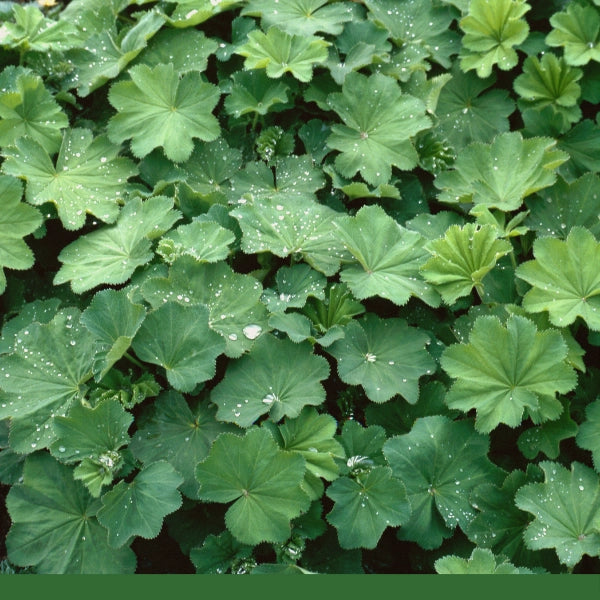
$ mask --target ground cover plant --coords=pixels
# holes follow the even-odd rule
[[[1,570],[8,573],[600,573],[600,129],[600,0],[178,0],[74,0],[0,3],[0,392]]]

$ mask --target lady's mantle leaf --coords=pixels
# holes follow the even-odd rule
[[[148,539],[156,537],[160,532],[164,517],[178,509],[182,503],[181,496],[177,489],[184,480],[167,461],[159,461],[143,468],[130,483],[122,481],[101,497],[103,507],[97,513],[98,521],[108,529],[108,544],[114,548],[119,548],[128,543],[134,535]]]
[[[18,180],[8,176],[0,176],[0,201],[2,208],[0,212],[0,295],[4,292],[6,285],[6,279],[2,268],[8,268],[21,270],[30,268],[34,262],[33,253],[22,238],[28,235],[37,229],[43,221],[42,216],[35,208],[21,202],[22,188],[21,184]]]
[[[161,460],[167,460],[184,478],[181,488],[182,493],[191,498],[196,498],[198,487],[194,472],[196,465],[207,456],[212,443],[220,434],[233,430],[234,426],[216,421],[215,416],[215,407],[203,402],[195,401],[189,406],[181,394],[171,390],[161,394],[154,403],[152,416],[135,434],[129,446],[135,457],[146,464]]]
[[[533,483],[520,488],[515,497],[516,507],[533,514],[535,518],[525,531],[524,536],[525,542],[530,549],[554,548],[560,561],[568,567],[573,567],[579,562],[584,554],[595,556],[600,555],[600,482],[598,476],[592,469],[578,462],[572,463],[570,471],[558,463],[546,461],[539,463],[545,474],[545,483]]]
[[[463,49],[460,66],[465,71],[476,69],[477,75],[482,78],[486,78],[491,74],[493,65],[497,64],[501,70],[509,70],[517,64],[518,56],[513,46],[520,44],[527,38],[529,31],[529,26],[523,17],[532,7],[523,0],[495,0],[491,2],[487,0],[471,0],[468,14],[458,23],[465,34],[462,39]]]
[[[66,417],[56,416],[53,423],[53,430],[57,438],[50,449],[55,459],[68,464],[82,461],[74,472],[75,479],[81,479],[93,496],[98,498],[103,485],[109,484],[124,462],[118,450],[129,442],[127,431],[134,417],[125,411],[120,403],[114,399],[107,399],[93,408],[89,408],[80,403],[74,404]]]
[[[13,353],[0,357],[0,388],[9,395],[0,401],[0,418],[11,417],[22,420],[24,425],[34,438],[29,449],[20,447],[19,452],[32,452],[47,445],[52,439],[49,423],[55,414],[64,415],[73,400],[84,396],[86,389],[84,383],[90,379],[94,353],[94,338],[80,323],[80,313],[76,308],[61,310],[48,324],[33,323],[18,333]]]
[[[147,315],[132,343],[133,349],[138,357],[143,361],[165,367],[168,381],[178,391],[191,392],[198,383],[211,379],[215,375],[216,359],[225,349],[225,342],[221,336],[209,328],[209,309],[203,305],[183,306],[174,302],[169,302]]]
[[[65,114],[44,85],[41,77],[21,68],[7,67],[0,75],[0,137],[0,146],[12,145],[18,137],[29,136],[40,144],[49,154],[57,151],[62,139],[61,129],[68,126],[68,120]]]
[[[209,141],[215,140],[221,134],[217,119],[210,113],[219,100],[219,89],[214,85],[203,81],[200,73],[194,71],[180,77],[170,63],[157,65],[152,69],[145,65],[137,65],[128,70],[132,80],[115,83],[110,89],[109,102],[119,112],[109,120],[107,131],[110,139],[117,144],[131,138],[131,150],[136,157],[144,157],[157,147],[163,147],[167,157],[175,162],[182,162],[189,158],[193,149],[193,138]]]
[[[358,548],[375,548],[384,530],[389,526],[395,527],[407,522],[411,513],[410,506],[403,483],[394,478],[390,468],[378,466],[355,478],[343,477],[336,480],[327,488],[327,496],[335,502],[334,507],[327,516],[327,520],[337,528],[340,546],[345,549]]]
[[[97,293],[81,316],[81,321],[89,331],[93,333],[97,339],[94,367],[95,380],[100,381],[114,364],[125,354],[146,315],[146,311],[143,305],[133,303],[128,299],[127,290],[114,290],[108,289]]]
[[[438,574],[476,575],[493,574],[501,575],[512,574],[534,574],[530,569],[522,567],[517,567],[505,560],[494,555],[490,549],[474,548],[469,559],[464,559],[458,556],[450,555],[445,556],[436,560],[434,564],[434,568]]]
[[[576,440],[579,447],[591,451],[592,455],[593,463],[597,471],[600,472],[600,398],[586,406],[586,420],[580,425]]]
[[[253,547],[239,542],[226,530],[217,536],[211,534],[206,537],[201,547],[193,548],[190,553],[190,559],[196,568],[196,573],[201,574],[223,574],[229,572],[235,562],[241,560],[251,558]]]
[[[576,3],[569,3],[564,12],[557,12],[551,16],[550,21],[553,29],[546,37],[546,45],[553,47],[563,47],[566,64],[577,66],[587,64],[591,59],[600,63],[600,15],[597,9],[591,6],[583,6]]]
[[[342,32],[344,23],[351,20],[353,15],[352,6],[349,2],[330,3],[326,0],[279,0],[275,3],[271,0],[250,0],[241,12],[242,15],[257,16],[261,17],[262,29],[267,30],[272,26],[276,26],[287,33],[302,36],[310,36],[317,32],[321,32],[338,35]]]
[[[327,48],[330,44],[318,36],[306,35],[291,35],[282,31],[276,27],[270,27],[266,34],[258,30],[251,31],[248,35],[248,41],[236,50],[236,54],[245,57],[244,67],[248,70],[265,68],[267,76],[271,78],[278,78],[289,72],[297,79],[302,82],[310,82],[314,66],[327,60],[328,53]]]
[[[533,245],[535,260],[524,262],[517,268],[516,275],[534,287],[523,297],[523,305],[526,310],[533,313],[547,311],[552,324],[559,327],[570,325],[579,315],[591,330],[600,331],[600,272],[597,267],[600,262],[600,244],[588,230],[582,227],[573,227],[565,241],[554,238],[537,238]]]
[[[154,196],[143,202],[139,197],[128,202],[123,209],[115,225],[107,226],[81,236],[62,250],[58,258],[63,264],[55,276],[53,283],[59,285],[69,281],[74,292],[81,293],[103,284],[120,284],[126,282],[131,276],[136,268],[149,262],[153,256],[150,239],[162,234],[180,217],[179,211],[173,210],[173,199],[162,196]]]
[[[370,400],[377,402],[385,402],[397,394],[401,394],[408,402],[413,404],[417,401],[419,393],[418,382],[419,377],[435,370],[435,363],[424,347],[429,343],[429,336],[417,328],[409,327],[405,321],[400,319],[381,319],[370,312],[362,321],[352,321],[345,328],[345,337],[333,343],[327,351],[337,359],[338,374],[345,383],[362,386]]]
[[[332,229],[332,222],[339,214],[330,208],[308,199],[302,198],[282,199],[278,200],[257,198],[246,205],[242,204],[229,213],[237,219],[243,232],[242,243],[243,251],[250,254],[268,251],[280,257],[285,257],[294,253],[300,253],[305,261],[315,269],[330,277],[337,272],[341,260],[345,254],[336,240]]]
[[[177,256],[188,255],[200,262],[216,262],[226,259],[230,252],[229,246],[235,241],[234,233],[212,221],[195,221],[191,223],[182,225],[163,236],[158,244],[157,253],[163,256],[166,262],[172,263]]]
[[[478,411],[475,426],[479,431],[490,432],[502,422],[514,428],[520,424],[526,411],[536,423],[557,418],[563,410],[562,404],[555,398],[556,392],[564,394],[572,390],[577,382],[576,372],[566,363],[567,347],[559,331],[552,329],[539,332],[533,322],[521,316],[510,316],[504,327],[497,317],[485,316],[477,319],[470,334],[468,344],[455,344],[446,348],[441,358],[441,365],[450,376],[457,379],[445,398],[449,408],[456,408],[466,412],[474,408]]]
[[[271,335],[262,335],[254,344],[250,353],[230,363],[223,379],[212,391],[210,399],[220,407],[216,419],[235,423],[243,427],[250,427],[262,414],[269,413],[272,420],[276,422],[286,416],[297,417],[305,405],[320,405],[325,399],[325,390],[319,382],[329,376],[329,369],[326,359],[313,354],[311,344],[307,342],[296,344],[287,339],[279,340]]]
[[[368,77],[354,72],[347,75],[344,82],[342,93],[333,93],[328,96],[327,103],[342,119],[345,125],[333,125],[331,134],[327,140],[328,146],[342,153],[336,157],[335,166],[343,176],[351,178],[359,171],[367,183],[375,186],[389,182],[392,172],[392,165],[404,170],[409,170],[417,166],[418,156],[409,138],[430,127],[431,121],[425,115],[425,103],[410,95],[402,93],[396,79],[379,74]]]
[[[488,89],[495,81],[495,75],[483,81],[471,72],[463,73],[456,64],[451,71],[453,77],[441,90],[436,112],[438,123],[435,130],[445,137],[454,149],[458,150],[473,142],[480,142],[489,143],[496,134],[509,131],[509,123],[508,116],[515,111],[515,104],[510,98],[507,91],[499,88]]]
[[[62,143],[55,166],[43,146],[32,138],[24,137],[17,139],[14,146],[4,149],[5,160],[2,166],[4,172],[26,180],[26,200],[32,204],[39,205],[49,202],[55,204],[63,226],[70,231],[83,228],[87,212],[107,223],[114,222],[119,212],[118,199],[129,189],[126,180],[137,173],[137,169],[129,159],[117,156],[119,147],[110,143],[106,136],[92,137],[92,132],[86,129],[68,129],[64,132]]]
[[[261,283],[250,275],[235,273],[227,263],[221,262],[213,264],[199,263],[192,258],[184,256],[176,260],[170,269],[168,278],[152,278],[145,282],[142,288],[143,297],[156,308],[162,306],[166,301],[176,302],[184,306],[203,304],[209,308],[209,327],[224,337],[226,345],[225,353],[230,357],[238,357],[251,348],[254,340],[267,329],[267,310],[260,300],[263,289]]]
[[[341,280],[347,284],[356,298],[361,299],[377,296],[385,298],[400,306],[406,304],[411,296],[415,296],[432,306],[439,306],[439,297],[436,291],[420,277],[419,269],[426,262],[428,254],[424,247],[425,240],[419,233],[403,228],[378,205],[363,206],[354,217],[347,216],[338,218],[333,222],[337,230],[336,236],[354,258],[356,262],[344,267],[340,276]]]
[[[491,144],[474,143],[463,150],[459,155],[452,170],[442,172],[435,178],[435,186],[442,190],[438,197],[440,201],[449,203],[470,202],[505,211],[513,211],[519,209],[524,197],[553,184],[556,178],[555,169],[570,158],[565,152],[555,149],[556,140],[549,138],[536,138],[524,139],[519,132],[510,132],[498,135]]]
[[[243,115],[253,113],[264,115],[268,113],[275,105],[287,102],[290,88],[282,82],[273,82],[263,71],[238,71],[232,75],[232,87],[231,92],[225,100],[224,106],[227,113],[232,114],[235,118],[239,118]]]
[[[299,453],[305,458],[307,470],[316,476],[331,481],[338,476],[339,470],[334,458],[341,458],[345,456],[344,450],[338,441],[334,439],[337,425],[333,417],[327,414],[319,414],[314,407],[305,407],[296,419],[286,419],[282,424],[275,426],[270,420],[264,423],[280,442],[281,447],[285,450]]]
[[[497,231],[491,224],[478,227],[470,222],[462,227],[455,225],[448,228],[443,238],[431,241],[426,247],[433,256],[422,266],[421,271],[427,281],[434,284],[444,300],[448,305],[452,305],[460,297],[468,295],[474,286],[481,294],[483,290],[482,280],[494,267],[498,259],[512,251],[512,246],[507,240],[497,240]]]
[[[289,308],[300,308],[304,306],[309,296],[322,300],[325,298],[324,289],[327,282],[323,275],[315,271],[305,264],[299,264],[288,267],[283,266],[278,270],[275,278],[277,290],[265,290],[262,299],[271,313],[283,312]]]
[[[100,501],[92,498],[80,482],[73,479],[72,469],[57,462],[48,453],[36,453],[26,459],[23,475],[23,482],[12,487],[7,497],[7,508],[13,523],[6,540],[9,559],[15,564],[22,566],[35,565],[37,573],[60,574],[64,573],[83,574],[121,574],[134,572],[136,563],[135,553],[127,546],[115,551],[107,544],[107,532],[97,521],[96,515],[100,507]]]
[[[290,521],[308,509],[310,501],[301,486],[305,473],[304,459],[297,453],[290,453],[279,449],[271,434],[266,429],[251,429],[242,437],[227,433],[218,437],[212,447],[208,458],[196,467],[196,477],[200,483],[199,498],[204,501],[227,503],[235,501],[228,509],[225,518],[227,529],[242,543],[254,545],[263,542],[283,542],[288,539],[291,531]]]
[[[573,227],[580,226],[587,228],[596,238],[600,240],[600,219],[598,219],[598,199],[600,195],[600,179],[595,173],[587,173],[578,179],[568,183],[559,176],[557,182],[538,196],[533,196],[526,201],[530,214],[525,221],[526,225],[538,232],[538,235],[547,235],[565,239]]]
[[[396,477],[404,483],[412,510],[412,517],[399,531],[399,538],[416,542],[425,549],[437,548],[458,524],[463,531],[477,514],[469,502],[469,495],[476,486],[485,483],[501,483],[503,472],[488,460],[489,438],[475,432],[471,423],[467,421],[453,421],[443,416],[430,416],[417,419],[410,433],[390,438],[384,445],[383,452]]]

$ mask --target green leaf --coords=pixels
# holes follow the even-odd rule
[[[326,519],[337,529],[340,546],[345,549],[358,548],[375,548],[384,530],[389,526],[395,527],[407,523],[411,512],[404,485],[392,476],[392,469],[380,466],[372,469],[366,474],[355,479],[342,477],[334,481],[327,489],[327,496],[333,500],[335,504]]]
[[[241,4],[240,0],[222,0],[218,1],[214,0],[177,0],[177,5],[175,9],[168,20],[170,24],[177,28],[188,27],[193,27],[225,11],[232,10]]]
[[[42,145],[28,137],[18,138],[13,146],[4,149],[5,160],[1,168],[5,173],[24,179],[27,183],[26,198],[29,203],[39,205],[50,202],[56,205],[59,217],[65,229],[74,230],[82,228],[88,213],[108,223],[114,222],[119,212],[118,200],[130,189],[125,181],[137,173],[137,169],[129,159],[122,157],[117,158],[119,147],[111,144],[105,136],[93,138],[92,132],[86,129],[66,129],[55,166]]]
[[[597,471],[600,471],[600,397],[593,402],[589,403],[586,407],[585,415],[586,419],[579,427],[576,439],[577,445],[581,448],[591,451],[593,463]]]
[[[460,20],[459,26],[465,33],[462,39],[463,50],[461,54],[460,67],[465,71],[476,69],[477,75],[482,78],[486,78],[491,74],[493,66],[497,64],[499,68],[506,71],[511,69],[518,63],[518,56],[513,47],[522,43],[527,37],[529,33],[529,26],[523,17],[532,7],[523,0],[497,0],[491,3],[486,0],[471,0],[468,14]]]
[[[156,11],[147,11],[133,26],[123,29],[118,34],[116,24],[104,29],[98,29],[85,41],[85,47],[72,50],[68,53],[69,61],[74,67],[74,71],[68,76],[70,87],[76,87],[79,96],[86,97],[108,81],[117,77],[134,58],[147,46],[147,41],[164,25],[164,16]]]
[[[443,238],[431,241],[426,247],[433,256],[421,267],[421,271],[428,282],[435,285],[445,303],[452,306],[459,297],[470,295],[473,286],[481,294],[483,290],[482,280],[494,267],[498,259],[512,251],[512,245],[507,240],[497,240],[497,230],[491,225],[478,226],[469,222],[462,227],[455,225],[448,228]]]
[[[526,204],[531,213],[524,223],[542,235],[548,235],[564,239],[569,233],[573,227],[579,226],[587,228],[596,238],[600,238],[600,221],[598,217],[597,199],[600,195],[600,178],[592,173],[587,173],[573,182],[568,182],[559,177],[554,185],[544,191],[543,196],[539,195],[528,198]]]
[[[152,67],[162,64],[172,63],[176,72],[181,74],[193,71],[202,72],[206,69],[209,57],[217,50],[218,44],[215,39],[206,37],[204,32],[191,28],[180,30],[172,28],[166,28],[159,31],[150,39],[148,45],[138,57],[136,62],[145,64]]]
[[[242,543],[254,545],[263,542],[283,542],[288,539],[291,531],[290,521],[308,509],[310,500],[301,487],[305,471],[304,459],[298,454],[280,450],[269,432],[264,429],[252,428],[242,437],[226,433],[216,439],[207,458],[196,467],[196,476],[200,484],[199,498],[209,502],[234,503],[228,508],[225,518],[227,527],[234,537]]]
[[[429,341],[429,336],[417,328],[409,327],[403,319],[382,319],[373,313],[369,313],[359,321],[353,321],[346,325],[344,338],[333,343],[327,350],[337,361],[337,368],[340,379],[349,384],[362,386],[370,400],[380,403],[385,402],[399,393],[411,404],[417,402],[419,391],[418,380],[422,375],[431,373],[435,368],[435,364],[425,348]]]
[[[270,289],[264,291],[262,299],[270,313],[283,312],[289,308],[300,308],[304,306],[309,296],[322,300],[325,298],[324,290],[327,280],[322,274],[315,271],[305,264],[300,264],[289,267],[282,266],[275,275],[276,290]]]
[[[346,75],[342,92],[329,94],[326,104],[342,118],[344,125],[332,125],[332,132],[326,142],[329,147],[342,153],[335,158],[335,167],[343,176],[351,178],[358,172],[371,186],[389,182],[393,166],[403,170],[410,170],[416,166],[418,157],[410,138],[420,131],[429,128],[432,122],[425,115],[425,105],[418,99],[402,92],[396,80],[377,73],[369,77],[353,72]]]
[[[550,47],[562,47],[564,51],[564,57],[567,64],[577,66],[587,64],[591,59],[600,63],[600,15],[597,9],[591,6],[583,6],[576,3],[569,3],[564,12],[557,12],[550,17],[550,23],[554,29],[546,36],[545,42]]]
[[[471,504],[479,511],[475,517],[469,524],[466,531],[468,538],[479,546],[492,549],[497,555],[504,555],[517,564],[535,565],[539,554],[526,549],[523,537],[523,531],[531,520],[531,516],[515,506],[514,499],[517,490],[526,484],[543,480],[540,468],[527,468],[527,473],[519,470],[515,470],[508,474],[502,484],[484,483],[475,488],[470,497]]]
[[[136,559],[134,552],[127,546],[115,551],[107,544],[107,532],[98,522],[96,515],[100,507],[100,501],[91,497],[82,484],[73,479],[72,469],[59,463],[46,453],[35,453],[26,459],[22,483],[12,486],[7,498],[7,508],[13,524],[6,538],[8,556],[12,563],[21,566],[35,565],[38,574],[131,574],[135,571]]]
[[[197,498],[198,485],[194,475],[196,465],[207,456],[214,440],[224,432],[232,431],[232,426],[215,420],[215,408],[205,402],[197,401],[188,404],[181,394],[170,390],[160,395],[153,405],[153,412],[147,421],[137,431],[133,437],[129,447],[136,458],[146,465],[162,460],[168,461],[178,473],[182,475],[184,480],[180,488],[183,494],[190,498]]]
[[[530,56],[523,62],[523,73],[516,78],[513,85],[514,89],[522,98],[520,104],[521,110],[532,108],[542,109],[549,105],[557,112],[564,116],[568,122],[577,122],[581,117],[581,111],[576,104],[581,94],[581,88],[577,83],[583,76],[583,70],[570,67],[563,58],[557,58],[553,53],[545,53],[540,60],[536,57]]]
[[[0,29],[2,34],[0,40],[3,46],[16,49],[22,52],[32,51],[44,53],[53,50],[66,50],[77,45],[77,29],[68,19],[57,21],[45,17],[39,8],[33,5],[23,6],[14,3],[12,7],[15,22],[4,22]]]
[[[525,542],[530,549],[554,548],[561,563],[569,567],[575,566],[581,559],[583,555],[598,556],[600,552],[600,482],[596,473],[588,467],[578,462],[572,462],[570,471],[558,463],[544,461],[538,464],[543,469],[545,477],[544,483],[533,483],[520,488],[515,497],[517,507],[534,515],[534,519],[524,532]]]
[[[9,66],[0,75],[0,139],[0,146],[9,146],[14,144],[17,138],[24,136],[28,136],[35,140],[49,153],[53,153],[57,151],[60,145],[62,137],[60,130],[68,126],[68,121],[67,117],[50,93],[45,87],[41,77],[22,68]]]
[[[73,401],[84,396],[86,389],[85,382],[91,378],[91,370],[94,353],[94,338],[80,323],[80,313],[76,308],[60,310],[48,324],[32,323],[18,334],[12,354],[0,357],[1,389],[10,396],[0,402],[0,419],[10,416],[14,419],[20,419],[32,438],[28,448],[19,448],[20,453],[29,453],[46,446],[51,441],[49,423],[54,415],[64,415]]]
[[[420,277],[419,269],[426,262],[428,255],[424,247],[425,240],[420,234],[403,228],[378,205],[363,206],[354,217],[347,216],[338,218],[334,222],[337,236],[356,261],[343,268],[340,277],[358,299],[363,299],[375,296],[385,298],[399,306],[405,305],[411,296],[415,296],[432,306],[439,305],[439,297],[433,288]],[[378,244],[372,243],[377,238]]]
[[[213,535],[208,535],[204,541],[202,546],[198,548],[193,548],[190,553],[190,559],[196,568],[196,573],[201,574],[223,574],[231,571],[232,567],[237,560],[251,558],[253,548],[236,540],[229,531],[226,530],[217,536]]]
[[[557,459],[560,453],[560,441],[574,437],[578,431],[577,423],[571,419],[569,402],[565,402],[565,407],[559,419],[555,421],[550,421],[536,427],[530,428],[522,432],[517,441],[517,444],[522,454],[529,460],[534,460],[541,451],[546,457],[554,460]]]
[[[248,35],[248,41],[234,52],[245,57],[244,66],[246,70],[257,69],[266,69],[267,76],[271,78],[279,78],[288,72],[301,82],[309,82],[312,78],[313,68],[317,65],[326,61],[328,55],[327,48],[330,44],[318,36],[308,35],[291,35],[274,26],[269,28],[266,34],[258,30],[251,31]]]
[[[212,221],[195,221],[189,224],[182,225],[163,236],[158,243],[157,253],[161,255],[167,263],[172,263],[179,256],[188,255],[200,262],[216,262],[226,259],[231,251],[229,246],[235,241],[234,233]]]
[[[477,205],[482,204],[489,208],[496,208],[507,212],[519,209],[525,197],[544,188],[551,186],[556,180],[555,169],[569,158],[567,154],[555,148],[556,140],[549,138],[536,138],[524,139],[518,131],[498,135],[491,144],[474,143],[465,148],[458,156],[453,169],[440,173],[435,180],[435,186],[441,191],[437,199],[446,203],[471,202]]]
[[[50,448],[52,455],[58,460],[68,464],[81,461],[80,465],[74,470],[74,479],[81,479],[93,497],[99,497],[102,486],[110,484],[124,462],[118,450],[129,442],[127,431],[133,419],[132,415],[126,412],[116,399],[107,399],[92,409],[80,404],[74,404],[66,417],[55,416],[53,423],[53,428],[56,438]]]
[[[267,310],[260,300],[263,289],[259,281],[250,275],[236,273],[224,262],[212,264],[199,263],[190,257],[183,257],[176,260],[171,267],[168,278],[151,278],[142,285],[142,294],[155,308],[162,306],[166,301],[176,302],[184,306],[199,304],[207,305],[209,312],[209,327],[225,338],[227,356],[238,357],[250,348],[255,340],[262,332],[267,330]]]
[[[568,153],[571,159],[562,165],[559,172],[567,179],[571,180],[586,174],[587,171],[600,172],[600,128],[592,121],[588,119],[584,119],[559,138],[558,143],[558,148]]]
[[[320,170],[315,166],[311,157],[307,155],[278,158],[274,162],[274,171],[262,161],[245,164],[245,169],[232,176],[232,200],[239,201],[239,197],[250,194],[260,200],[268,198],[286,204],[292,199],[305,200],[314,200],[316,191],[325,186],[325,180]]]
[[[438,122],[435,128],[457,151],[473,142],[489,143],[497,134],[509,131],[509,116],[515,111],[515,105],[506,90],[495,87],[491,88],[496,81],[495,75],[484,81],[471,72],[463,73],[456,64],[451,71],[453,77],[443,88],[440,93],[436,111]]]
[[[331,481],[335,480],[338,476],[339,470],[335,458],[341,458],[345,456],[343,447],[333,438],[336,432],[337,424],[331,415],[318,413],[314,407],[305,407],[295,419],[287,419],[276,427],[272,426],[270,420],[264,423],[273,434],[273,429],[277,430],[276,438],[280,438],[280,446],[285,450],[298,453],[305,459],[307,471],[318,477]]]
[[[263,414],[269,413],[275,423],[285,416],[297,417],[305,405],[321,405],[325,399],[325,391],[320,382],[329,376],[329,367],[324,357],[313,355],[311,343],[295,344],[287,339],[279,340],[271,335],[263,335],[257,339],[248,354],[230,363],[223,379],[212,391],[211,400],[220,407],[216,418],[222,421],[233,422],[243,427],[249,427]]]
[[[321,336],[320,331],[312,324],[310,319],[302,314],[297,312],[289,312],[287,313],[279,312],[271,315],[268,322],[270,327],[278,330],[286,334],[292,342],[297,343],[307,340],[314,344],[317,343],[323,347],[329,346],[335,341],[344,337],[344,330],[339,326],[334,326]]]
[[[374,466],[385,466],[386,463],[382,453],[382,449],[386,439],[386,433],[383,427],[375,425],[364,427],[354,420],[350,419],[344,422],[339,439],[345,450],[348,459],[343,472],[351,473],[349,472],[359,473],[367,471]]]
[[[453,421],[443,416],[431,416],[417,419],[410,433],[390,438],[384,445],[383,452],[396,477],[404,483],[412,510],[411,518],[398,532],[399,539],[417,542],[424,549],[433,549],[440,546],[444,538],[450,537],[457,525],[464,531],[476,514],[469,501],[469,496],[473,489],[483,483],[499,483],[502,479],[502,471],[487,458],[489,443],[488,437],[477,433],[469,421]]]
[[[81,321],[84,325],[97,339],[93,370],[97,381],[102,380],[109,370],[128,350],[134,337],[146,315],[146,310],[142,305],[133,303],[129,300],[126,290],[103,290],[95,295],[88,307],[82,314]]]
[[[251,70],[253,71],[237,71],[232,76],[232,86],[231,93],[226,97],[224,106],[227,113],[239,118],[244,115],[253,113],[265,116],[268,112],[273,112],[273,107],[279,104],[284,104],[288,102],[288,93],[291,89],[282,82],[274,82],[262,71]]]
[[[161,366],[165,368],[168,381],[178,391],[191,392],[197,384],[208,380],[215,376],[216,358],[225,350],[225,342],[221,336],[209,328],[209,309],[202,305],[184,306],[174,302],[168,302],[148,314],[133,340],[132,347],[136,354],[142,361]]]
[[[434,564],[435,571],[439,574],[452,575],[482,575],[534,574],[530,569],[523,567],[517,567],[503,558],[495,556],[489,549],[478,548],[474,548],[469,559],[464,559],[454,555],[447,555],[436,560]]]
[[[219,100],[219,89],[214,85],[203,81],[200,73],[194,71],[179,77],[172,63],[158,65],[153,68],[143,65],[137,65],[128,70],[132,81],[121,81],[112,86],[109,93],[109,102],[119,112],[109,120],[107,131],[109,138],[117,144],[131,138],[131,150],[135,156],[142,158],[158,147],[162,147],[167,157],[176,163],[189,159],[193,149],[193,137],[206,141],[212,141],[219,137],[220,131],[219,123],[211,112]]]
[[[8,176],[0,176],[0,200],[2,204],[2,210],[0,214],[0,294],[4,293],[6,286],[6,280],[3,269],[8,268],[21,270],[30,268],[34,262],[34,257],[32,251],[27,245],[23,238],[36,230],[43,222],[42,215],[34,208],[20,201],[22,194],[22,185],[18,180]]]
[[[303,307],[302,312],[309,317],[315,327],[319,332],[324,333],[328,331],[335,326],[345,325],[350,322],[352,318],[365,312],[363,305],[355,300],[345,284],[341,283],[333,283],[328,288],[325,296],[323,300],[312,297],[307,299],[306,305]]]
[[[564,394],[572,390],[577,382],[575,371],[566,364],[567,347],[560,333],[552,328],[539,333],[534,323],[524,317],[511,315],[504,326],[497,317],[478,317],[471,331],[468,344],[455,344],[446,348],[441,358],[441,366],[452,377],[456,379],[446,398],[447,406],[467,412],[473,408],[477,410],[476,427],[481,432],[490,432],[502,422],[516,428],[528,414],[537,423],[558,418],[564,408],[555,396],[557,392]]]
[[[242,250],[248,254],[268,251],[283,258],[298,253],[310,266],[328,276],[335,274],[344,255],[339,243],[335,241],[332,223],[340,214],[330,208],[308,199],[300,197],[287,200],[280,199],[256,198],[250,202],[245,200],[229,213],[237,219],[242,231]]]
[[[102,284],[121,284],[127,281],[138,267],[147,264],[153,257],[150,239],[168,230],[179,217],[179,212],[173,209],[173,199],[162,196],[154,196],[143,202],[139,197],[131,200],[124,206],[115,224],[103,227],[79,237],[64,248],[60,253],[58,259],[63,263],[53,280],[55,286],[71,281],[71,287],[75,293],[82,293]]]
[[[351,4],[347,2],[338,2],[331,4],[326,0],[278,0],[275,7],[271,0],[250,0],[242,10],[240,14],[257,17],[261,17],[261,26],[265,31],[274,26],[291,35],[310,36],[317,32],[328,33],[334,35],[338,35],[342,32],[343,24],[353,18],[353,9]]]
[[[160,533],[164,517],[178,509],[182,502],[181,496],[177,489],[184,480],[168,462],[158,461],[143,468],[129,484],[123,480],[102,496],[102,507],[97,514],[99,522],[108,529],[108,542],[111,547],[119,548],[130,542],[131,538],[138,536],[148,539],[156,537]]]
[[[584,320],[589,328],[595,331],[600,330],[600,275],[595,267],[600,260],[600,244],[590,232],[582,227],[573,227],[564,241],[555,238],[541,237],[534,242],[533,250],[535,259],[521,264],[516,271],[516,276],[533,286],[523,297],[523,307],[529,312],[536,312],[548,311],[551,323],[559,328],[572,324],[578,316]]]

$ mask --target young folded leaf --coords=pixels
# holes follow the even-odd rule
[[[518,56],[513,47],[522,43],[527,37],[529,33],[529,26],[523,17],[532,7],[523,0],[471,0],[468,15],[459,21],[459,25],[465,33],[462,39],[463,50],[461,54],[461,68],[465,71],[476,69],[477,75],[482,78],[489,77],[495,64],[504,71],[512,69],[518,63]]]
[[[470,223],[463,226],[453,225],[447,229],[444,237],[430,242],[426,247],[433,256],[420,268],[426,280],[435,285],[445,303],[451,306],[460,297],[469,295],[474,286],[481,298],[483,294],[483,279],[494,267],[498,259],[512,251],[512,246],[508,241],[497,239],[497,230],[491,225],[478,226]]]
[[[468,344],[455,344],[447,347],[441,357],[441,367],[452,377],[456,379],[446,398],[447,406],[467,412],[475,408],[477,412],[475,426],[478,431],[489,432],[502,423],[516,428],[529,414],[535,423],[557,419],[564,407],[556,397],[556,393],[566,394],[575,387],[577,380],[575,370],[566,363],[567,347],[559,331],[552,329],[539,332],[533,322],[524,317],[511,315],[504,326],[498,318],[485,316],[477,319],[471,331]]]

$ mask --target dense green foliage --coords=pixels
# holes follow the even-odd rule
[[[592,0],[74,0],[67,2],[0,2],[0,475],[10,529],[2,532],[0,559],[7,570],[41,573],[105,573],[162,572],[163,543],[178,549],[176,571],[206,573],[600,573],[600,130],[600,2]]]

